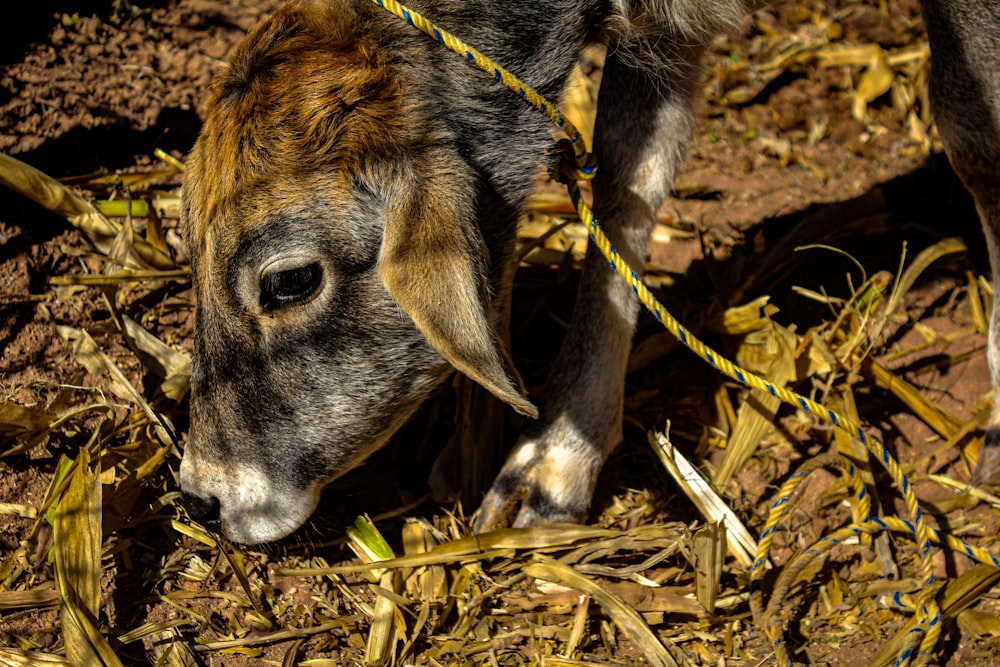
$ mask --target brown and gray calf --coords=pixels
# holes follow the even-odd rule
[[[188,165],[183,216],[198,301],[189,438],[181,468],[181,486],[194,505],[234,540],[251,543],[275,540],[292,532],[310,517],[323,484],[360,464],[392,435],[436,385],[457,368],[536,423],[519,441],[484,502],[475,527],[481,530],[506,523],[516,512],[515,525],[584,518],[601,464],[621,437],[624,373],[639,305],[600,255],[589,250],[573,322],[538,409],[528,400],[497,331],[498,312],[507,293],[517,222],[538,165],[551,141],[546,120],[487,76],[367,0],[294,0],[253,30],[232,56],[229,70],[216,82],[202,133]],[[694,127],[691,109],[703,44],[741,19],[753,0],[421,0],[412,6],[515,72],[549,98],[557,98],[584,45],[598,40],[609,45],[596,122],[596,212],[625,260],[640,267],[656,211],[668,193]],[[1000,264],[1000,5],[993,0],[925,0],[934,53],[934,101],[942,137],[956,168],[977,198],[995,267]],[[1000,364],[996,310],[989,355],[996,379]],[[979,470],[993,476],[998,466],[995,446],[985,454]]]

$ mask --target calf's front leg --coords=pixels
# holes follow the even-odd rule
[[[515,528],[550,521],[579,521],[586,517],[601,465],[621,439],[625,371],[640,305],[627,284],[620,278],[592,243],[587,252],[577,300],[567,336],[556,360],[542,399],[540,421],[519,439],[481,507],[473,527],[478,533],[509,524],[516,511]],[[637,271],[642,269],[657,210],[669,193],[675,173],[683,159],[695,124],[690,101],[695,88],[700,49],[682,49],[669,54],[663,67],[643,69],[632,68],[614,53],[608,55],[601,84],[595,128],[595,149],[599,169],[594,184],[596,216],[621,256]]]

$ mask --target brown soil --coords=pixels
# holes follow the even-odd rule
[[[862,121],[852,115],[853,94],[864,69],[809,60],[788,67],[748,100],[726,102],[726,94],[754,81],[738,63],[761,65],[773,57],[774,34],[822,37],[839,46],[877,44],[894,53],[923,42],[917,1],[835,2],[780,2],[737,34],[718,41],[706,68],[706,98],[700,105],[701,123],[674,198],[663,210],[671,225],[652,247],[651,267],[673,285],[661,292],[672,312],[729,354],[739,350],[741,338],[712,333],[712,315],[766,293],[778,308],[774,320],[802,332],[835,318],[834,310],[792,287],[846,299],[864,279],[852,255],[870,276],[881,270],[897,274],[905,242],[907,260],[946,236],[960,236],[970,250],[934,263],[910,291],[877,350],[878,360],[963,423],[980,418],[990,389],[982,331],[977,331],[969,293],[970,277],[990,274],[972,205],[934,143],[912,130],[914,118],[928,120],[926,107],[899,102],[899,89],[872,100]],[[0,46],[0,149],[58,178],[95,173],[134,173],[153,168],[156,147],[182,160],[198,132],[209,81],[245,31],[279,4],[278,0],[61,0],[27,6],[30,18],[6,22]],[[51,285],[50,278],[101,272],[102,262],[87,253],[87,243],[64,220],[8,191],[0,191],[0,386],[3,402],[54,410],[75,401],[110,400],[118,435],[93,415],[26,450],[0,458],[0,502],[40,510],[61,454],[73,457],[94,428],[105,428],[126,460],[125,408],[104,379],[85,370],[54,325],[88,330],[134,385],[151,395],[156,384],[113,327],[102,289]],[[642,320],[635,344],[649,357],[628,378],[626,441],[609,462],[595,506],[595,520],[608,526],[671,519],[692,522],[698,515],[659,468],[645,434],[671,420],[675,445],[711,468],[722,458],[711,434],[729,431],[725,402],[738,406],[746,394],[690,355],[664,342],[653,318]],[[239,594],[234,577],[186,578],[177,573],[196,562],[226,570],[216,552],[169,529],[170,507],[153,506],[153,499],[173,491],[177,458],[170,455],[159,486],[106,506],[102,618],[111,638],[139,626],[184,617],[176,605],[192,610],[185,633],[205,640],[272,633],[242,606],[202,594],[208,586]],[[337,563],[352,558],[340,543],[324,543],[357,515],[396,507],[424,494],[427,464],[446,435],[451,396],[443,394],[372,464],[338,484],[311,533],[280,549],[248,552],[251,585],[273,608],[279,628],[348,613],[327,583],[273,576],[273,567],[314,557]],[[961,503],[926,476],[936,472],[967,483],[976,429],[958,447],[942,448],[943,440],[892,393],[858,379],[855,390],[860,416],[901,461],[913,464],[918,494],[939,523],[997,553],[1000,516],[986,505]],[[540,387],[566,317],[575,273],[530,263],[517,278],[514,329],[518,363],[530,387]],[[819,665],[862,665],[907,620],[882,608],[863,618],[835,617],[815,593],[790,613],[798,646],[808,645]],[[726,492],[750,528],[760,534],[774,491],[793,465],[829,449],[829,440],[787,408],[781,414],[784,437],[771,437]],[[119,288],[121,305],[159,338],[182,349],[190,346],[191,296],[186,282],[137,291]],[[785,526],[776,563],[844,523],[850,514],[828,494],[833,474],[812,480]],[[36,606],[8,611],[0,604],[0,646],[58,652],[63,645],[58,610]],[[43,584],[52,573],[41,556],[31,573],[12,572],[13,555],[37,522],[0,510],[0,591]],[[943,664],[992,666],[1000,662],[998,638],[972,635],[951,622],[936,655]],[[662,620],[653,628],[676,641],[702,664],[720,664],[722,640],[696,648],[698,632],[726,635],[725,618],[703,623]],[[337,630],[307,640],[297,657],[360,663],[359,635]],[[724,664],[758,664],[770,652],[744,605],[734,612],[743,653],[729,651]],[[596,629],[581,644],[585,661],[635,664],[625,639],[615,654]],[[857,556],[837,554],[822,583],[863,580]],[[524,585],[507,593],[515,619],[540,619],[547,611],[519,601],[535,593]],[[934,560],[939,578],[956,577],[972,565],[966,557],[944,551]],[[126,664],[144,664],[154,649],[150,639],[116,647]],[[503,646],[526,663],[542,649],[524,637]],[[292,645],[290,640],[259,647],[258,658],[281,661]],[[187,403],[157,405],[184,434]],[[246,664],[248,653],[217,652],[203,664]],[[427,502],[412,512],[440,525],[443,509]],[[784,240],[795,239],[783,264],[766,253]],[[3,423],[0,453],[14,445],[16,433]],[[1000,608],[995,591],[976,608],[995,614]],[[622,516],[621,505],[653,508],[640,517]],[[906,515],[906,508],[889,493],[886,510]],[[835,245],[843,254],[820,249],[791,251],[807,244]],[[180,590],[193,592],[183,604],[164,597]],[[572,618],[572,612],[550,612],[546,624]],[[156,184],[165,191],[180,184],[176,175]],[[797,390],[821,395],[807,380]],[[45,527],[36,546],[43,555]],[[421,466],[413,467],[415,441]]]

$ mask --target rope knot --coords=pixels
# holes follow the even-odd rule
[[[549,175],[550,179],[566,184],[593,179],[597,169],[596,159],[592,153],[584,152],[577,154],[574,145],[569,139],[564,138],[557,141],[551,153],[551,158],[549,168]]]

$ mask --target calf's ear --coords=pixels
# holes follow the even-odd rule
[[[473,222],[472,186],[458,175],[440,173],[430,178],[422,177],[401,185],[387,206],[385,231],[378,266],[382,281],[401,308],[409,315],[430,343],[448,362],[523,415],[537,418],[538,410],[524,395],[523,385],[506,349],[496,332],[490,316],[492,309],[487,280],[488,255],[478,229]]]

